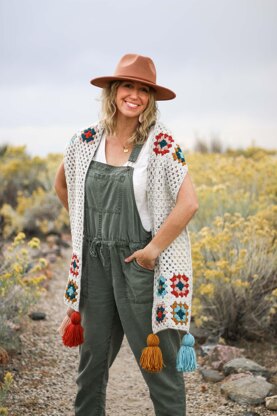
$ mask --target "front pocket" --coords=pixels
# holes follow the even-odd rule
[[[144,270],[142,271],[146,271],[152,273],[154,272],[154,269],[152,270],[144,267],[137,262],[136,257],[133,261],[135,266],[139,267],[137,268]]]
[[[129,262],[125,262],[124,259],[130,256],[134,252],[128,247],[121,247],[119,250],[121,254],[120,257],[121,259],[122,271],[124,275],[125,293],[129,301],[135,304],[153,303],[154,277],[154,271],[145,268],[141,266],[137,263],[135,259]]]
[[[140,304],[145,303],[149,303],[153,302],[153,297],[154,275],[154,270],[150,270],[143,267],[138,264],[136,260],[132,260],[129,264],[128,270],[126,274],[126,283],[127,295],[130,300],[134,303]]]

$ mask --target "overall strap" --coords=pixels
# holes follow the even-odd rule
[[[131,153],[127,163],[127,166],[132,166],[136,161],[143,146],[143,144],[138,144],[136,145],[135,145]]]

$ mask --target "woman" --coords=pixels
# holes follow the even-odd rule
[[[191,313],[192,273],[189,235],[186,226],[198,208],[197,199],[182,151],[164,125],[157,121],[157,101],[175,99],[175,92],[156,84],[156,72],[154,62],[149,58],[141,55],[127,54],[121,58],[113,76],[94,78],[91,83],[103,89],[101,121],[74,135],[66,150],[64,161],[56,174],[55,189],[64,206],[69,209],[73,248],[73,252],[64,300],[68,307],[67,316],[60,329],[66,346],[80,345],[80,360],[77,380],[78,390],[75,402],[75,416],[105,415],[105,396],[109,369],[119,350],[125,333],[149,389],[157,416],[185,416],[185,392],[182,371],[193,371],[196,367],[192,336],[188,333]],[[179,330],[188,332],[180,349]]]

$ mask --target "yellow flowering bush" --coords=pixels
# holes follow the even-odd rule
[[[62,159],[62,155],[54,154],[49,154],[46,158],[32,157],[27,154],[24,146],[18,147],[8,146],[0,151],[0,216],[3,225],[0,231],[3,239],[9,239],[22,230],[30,235],[46,235],[47,233],[64,231],[69,230],[69,220],[67,212],[60,203],[53,188],[54,179],[57,168]]]
[[[3,345],[8,341],[9,333],[9,328],[10,322],[19,323],[22,316],[26,314],[30,306],[36,302],[42,292],[45,290],[42,285],[46,278],[45,271],[48,264],[44,258],[34,258],[40,247],[40,240],[34,237],[27,243],[25,233],[20,232],[14,239],[12,243],[5,247],[0,257],[1,262],[0,271],[0,325],[1,329],[0,336],[0,344]]]
[[[17,192],[19,191],[28,193],[31,193],[40,186],[44,186],[46,176],[48,175],[46,163],[41,157],[32,157],[26,153],[26,149],[25,146],[7,146],[5,150],[1,152],[0,159],[1,157],[0,170],[0,207],[5,203],[10,204],[13,208],[16,206]]]
[[[223,154],[212,153],[208,154],[194,153],[187,156],[191,176],[196,189],[199,202],[199,209],[189,224],[189,228],[192,246],[194,286],[193,307],[193,315],[196,325],[203,326],[211,331],[227,338],[252,337],[264,335],[269,333],[277,335],[277,300],[276,257],[277,231],[277,167],[276,152],[254,147],[243,150],[229,150]]]
[[[58,232],[67,230],[69,226],[69,220],[67,212],[61,205],[56,196],[53,192],[46,192],[41,188],[37,188],[30,196],[23,196],[21,192],[18,192],[17,204],[16,208],[12,208],[12,206],[8,204],[3,204],[2,208],[0,208],[0,214],[4,220],[2,235],[4,239],[8,239],[20,231],[25,231],[30,234],[43,235],[53,232]]]
[[[242,154],[236,155],[226,153],[224,154],[207,154],[193,153],[188,155],[188,163],[190,171],[200,204],[200,208],[190,224],[190,229],[197,231],[206,226],[210,225],[216,216],[222,217],[226,212],[232,214],[239,213],[244,217],[255,214],[266,209],[268,207],[277,203],[276,177],[277,163],[275,154],[264,154],[258,158],[253,157],[249,158]]]
[[[248,337],[260,336],[266,334],[271,325],[271,319],[275,312],[276,304],[276,290],[277,284],[276,277],[277,255],[277,229],[272,225],[276,222],[277,212],[277,207],[273,205],[262,211],[245,218],[238,212],[233,214],[225,213],[222,217],[216,216],[210,225],[204,227],[198,232],[190,232],[192,247],[194,278],[193,310],[195,321],[198,326],[202,325],[226,338],[233,339],[243,336]]]
[[[6,372],[4,376],[3,383],[0,383],[0,416],[4,416],[8,415],[8,409],[5,407],[3,407],[7,398],[8,392],[12,383],[13,383],[13,376],[10,372]]]

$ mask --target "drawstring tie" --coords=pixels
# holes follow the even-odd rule
[[[89,252],[93,257],[97,257],[99,252],[99,254],[101,258],[102,264],[105,265],[105,256],[103,252],[103,248],[102,241],[97,239],[96,240],[92,240],[89,245]]]

